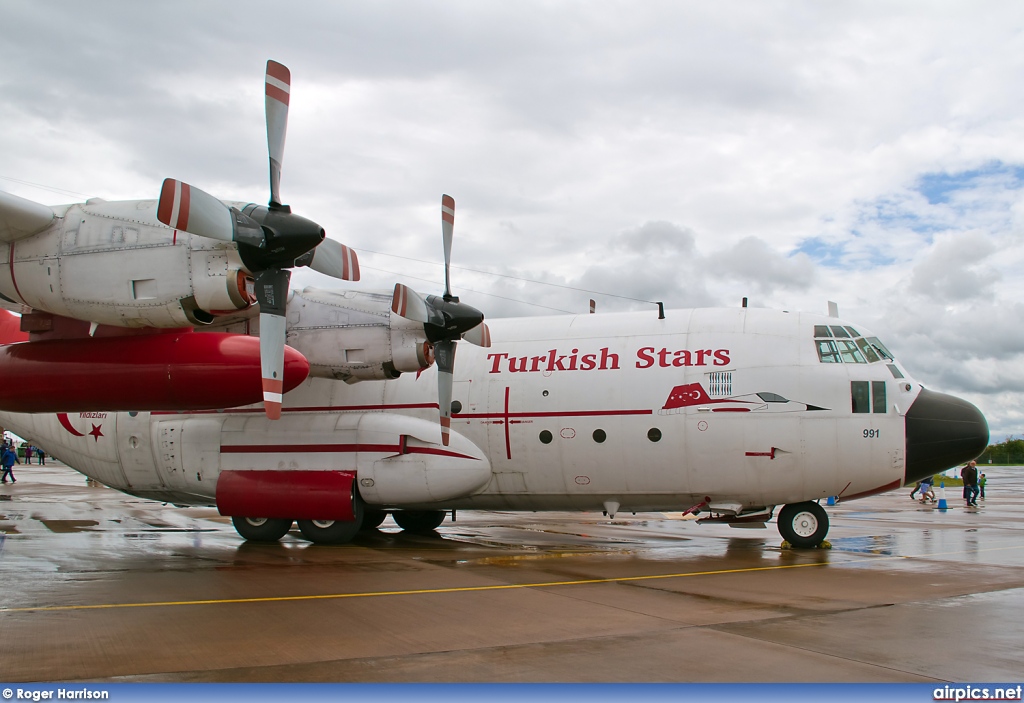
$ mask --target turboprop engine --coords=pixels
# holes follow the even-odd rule
[[[291,294],[287,304],[287,344],[304,355],[310,364],[310,375],[349,382],[394,379],[404,372],[417,372],[433,364],[432,344],[427,340],[422,324],[392,314],[392,292],[378,293],[354,291],[333,291],[308,288]]]
[[[106,201],[94,198],[86,203],[59,208],[49,229],[0,251],[0,293],[11,301],[22,303],[38,311],[117,327],[162,329],[209,325],[218,317],[239,314],[255,302],[252,276],[246,272],[238,252],[230,245],[168,228],[156,220],[156,201]]]

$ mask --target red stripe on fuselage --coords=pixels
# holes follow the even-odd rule
[[[902,481],[898,479],[894,481],[879,487],[855,494],[844,496],[841,491],[838,497],[845,501],[875,495],[896,489],[902,486]]]
[[[569,417],[618,416],[652,415],[653,410],[580,410],[574,411],[523,412],[515,413],[459,413],[452,416],[457,420],[465,419],[522,418]],[[440,406],[436,403],[424,403],[340,406],[315,406],[283,408],[283,412],[290,413],[315,412],[359,412],[401,410],[436,409]],[[204,410],[177,412],[165,411],[154,411],[150,415],[210,414],[208,413],[230,414],[259,413],[263,410],[250,408],[241,408],[226,410]]]
[[[307,445],[295,444],[249,445],[222,445],[219,451],[223,454],[304,453],[357,453],[362,452],[400,454],[424,454],[478,460],[476,457],[455,452],[431,447],[411,447],[400,442],[396,444],[311,444]]]

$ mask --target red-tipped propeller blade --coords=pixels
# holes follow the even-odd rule
[[[279,189],[284,152],[291,84],[290,70],[274,60],[268,60],[267,64],[265,86],[265,97],[267,134],[270,165],[271,204],[282,204]]]
[[[313,251],[312,260],[309,264],[309,268],[337,279],[349,281],[357,281],[361,278],[356,251],[331,239],[324,239]]]
[[[438,393],[442,444],[448,447],[450,439],[451,412],[453,385],[453,373],[456,345],[455,341],[443,340],[434,343],[434,354],[438,369]]]
[[[453,197],[446,194],[442,196],[441,210],[442,227],[445,267],[445,297],[451,297],[450,280],[449,269],[450,271],[451,250],[452,246],[455,208],[455,202]]]
[[[463,334],[462,339],[477,346],[487,348],[491,347],[491,338],[488,326],[484,323],[481,323]]]
[[[290,271],[283,269],[271,269],[255,273],[255,293],[260,306],[260,352],[264,403],[266,416],[270,419],[275,420],[280,418],[283,399],[283,378],[286,335],[286,308]]]

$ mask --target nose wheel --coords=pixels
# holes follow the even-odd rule
[[[826,511],[816,502],[808,501],[784,506],[778,515],[778,528],[782,537],[794,547],[799,548],[810,548],[818,546],[826,537],[829,527],[829,520]]]

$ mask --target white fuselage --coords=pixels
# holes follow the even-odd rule
[[[609,501],[626,510],[682,510],[707,500],[713,509],[735,514],[765,507],[835,496],[852,497],[902,485],[906,450],[904,416],[921,388],[893,359],[856,363],[824,363],[815,341],[815,329],[845,322],[821,316],[756,309],[669,310],[664,320],[652,312],[491,320],[492,348],[459,344],[455,372],[451,447],[441,447],[438,423],[436,367],[391,381],[346,382],[312,377],[286,396],[282,419],[270,422],[256,406],[220,412],[44,415],[0,414],[4,426],[89,476],[128,493],[184,504],[214,504],[218,474],[225,470],[356,470],[361,494],[368,504],[391,507],[531,510],[564,509],[600,510]],[[869,408],[854,412],[853,387],[869,388]],[[397,450],[408,442],[419,448],[413,453]]]

